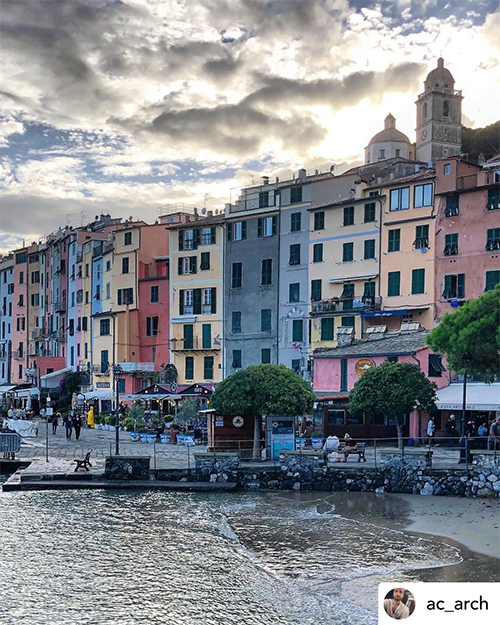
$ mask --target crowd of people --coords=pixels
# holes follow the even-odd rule
[[[498,417],[490,423],[484,415],[480,415],[476,417],[470,417],[465,427],[464,435],[470,442],[472,448],[495,450],[500,450],[500,417]],[[449,447],[458,446],[461,435],[455,414],[451,414],[446,422],[444,426],[446,436],[444,440]],[[434,421],[431,416],[427,426],[427,435],[430,443],[434,442],[436,429]]]

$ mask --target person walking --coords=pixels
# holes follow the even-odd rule
[[[71,439],[73,425],[72,420],[71,414],[69,413],[68,413],[64,416],[63,423],[65,426],[66,433],[66,437],[68,440]]]
[[[492,424],[490,427],[488,441],[488,450],[500,449],[500,417],[498,417]]]
[[[52,419],[52,434],[55,435],[56,435],[57,431],[57,428],[59,424],[59,420],[61,417],[60,413],[58,412],[57,412],[53,414]]]
[[[82,422],[81,418],[79,414],[75,414],[72,421],[73,427],[75,432],[75,436],[76,440],[79,440],[82,426]]]
[[[450,414],[449,418],[445,424],[445,430],[447,434],[448,438],[448,446],[451,447],[455,445],[454,439],[458,438],[458,432],[454,414]]]
[[[434,421],[432,417],[432,415],[429,419],[427,427],[428,445],[430,446],[434,437],[435,431],[436,429]]]

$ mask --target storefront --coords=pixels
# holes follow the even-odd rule
[[[493,383],[469,382],[466,386],[466,423],[472,420],[477,427],[484,422],[488,427],[500,414],[500,383]],[[445,424],[451,414],[455,415],[457,423],[461,424],[463,404],[463,382],[456,382],[438,391],[436,404],[438,411],[435,421],[437,435],[446,435]]]

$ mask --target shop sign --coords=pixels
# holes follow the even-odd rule
[[[368,370],[374,367],[376,365],[375,364],[371,359],[367,358],[363,358],[363,359],[358,360],[355,365],[355,370],[357,375],[360,376]]]
[[[96,388],[110,388],[110,383],[108,382],[97,382],[96,384]]]

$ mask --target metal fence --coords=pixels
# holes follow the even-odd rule
[[[0,433],[0,451],[5,459],[14,459],[15,453],[19,451],[21,446],[21,438],[19,434],[15,433]]]

